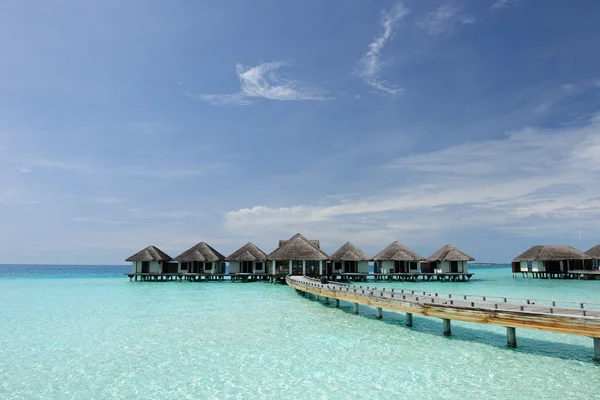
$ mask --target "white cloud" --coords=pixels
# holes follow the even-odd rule
[[[461,229],[489,229],[498,230],[509,236],[540,236],[560,234],[581,227],[592,229],[600,223],[600,168],[597,162],[600,157],[600,118],[594,118],[586,126],[549,131],[533,128],[527,128],[508,134],[505,138],[458,145],[432,152],[405,157],[383,167],[376,173],[403,177],[403,184],[389,188],[378,196],[346,199],[334,203],[277,207],[258,206],[231,211],[225,214],[226,227],[232,232],[250,232],[272,238],[296,231],[314,232],[321,237],[333,241],[356,236],[362,244],[381,245],[381,239],[409,237],[418,242],[424,243],[437,236],[446,235]],[[419,182],[410,185],[405,182]]]
[[[31,171],[31,169],[27,168],[17,167],[13,167],[12,169],[21,173],[30,173]]]
[[[499,10],[514,6],[515,6],[521,1],[519,0],[494,0],[492,6],[491,4],[491,9],[495,10]]]
[[[201,100],[216,105],[224,105],[228,104],[243,105],[252,104],[253,99],[260,98],[272,100],[288,101],[307,100],[329,100],[330,98],[321,90],[310,87],[298,81],[280,78],[276,73],[277,70],[288,65],[282,62],[269,62],[253,67],[246,67],[238,63],[236,66],[236,72],[240,81],[241,91],[234,94],[194,94],[188,93],[187,95],[195,99]]]
[[[435,35],[449,32],[455,24],[459,23],[463,25],[473,24],[476,18],[462,13],[462,6],[451,1],[442,4],[436,9],[428,14],[416,24],[419,28],[424,29],[429,35]]]
[[[538,113],[544,113],[548,111],[565,100],[574,97],[581,95],[590,90],[598,91],[600,87],[597,80],[585,80],[574,83],[566,83],[551,89],[544,92],[543,99],[537,106],[534,111]]]
[[[383,71],[381,59],[381,53],[386,44],[391,38],[400,20],[408,14],[409,10],[399,1],[391,10],[382,12],[382,16],[380,21],[383,32],[370,43],[368,51],[363,56],[359,62],[357,74],[370,86],[374,89],[374,91],[380,94],[393,96],[401,93],[403,89],[384,80],[381,77]]]

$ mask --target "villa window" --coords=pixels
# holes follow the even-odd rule
[[[531,271],[533,267],[533,265],[532,261],[527,261],[527,266],[528,270],[530,270]]]
[[[263,263],[261,262],[256,262],[255,267],[256,270],[262,270],[263,268]]]
[[[600,260],[596,259],[595,258],[592,262],[593,269],[599,269],[600,264]]]
[[[410,262],[410,270],[417,270],[418,268],[417,262]]]
[[[212,262],[205,262],[204,265],[204,270],[212,270]]]

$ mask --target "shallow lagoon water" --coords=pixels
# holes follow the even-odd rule
[[[351,304],[342,301],[340,309],[303,298],[288,286],[257,283],[128,282],[124,267],[0,267],[0,399],[251,399],[270,398],[293,399],[378,399],[397,398],[434,399],[528,398],[533,399],[588,399],[600,396],[600,366],[593,361],[592,339],[518,329],[519,349],[507,349],[504,328],[453,321],[453,337],[443,337],[441,320],[415,316],[413,328],[404,327],[404,315],[384,311],[383,320],[376,320],[374,310],[361,306],[360,316],[353,315]],[[472,268],[476,278],[470,283],[367,283],[371,286],[434,290],[445,292],[559,299],[600,302],[600,281],[578,281],[513,279],[509,268]]]

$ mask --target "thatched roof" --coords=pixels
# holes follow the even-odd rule
[[[252,243],[249,242],[231,254],[227,258],[226,256],[226,261],[266,261],[267,255],[259,248]]]
[[[307,239],[302,235],[299,233],[298,233],[291,238],[297,237],[297,236],[302,238],[304,239],[310,244],[318,249],[320,249],[320,241],[318,240],[311,240]],[[290,239],[288,240],[279,240],[278,248],[279,247],[280,247],[287,243]]]
[[[595,259],[600,259],[600,245],[599,245],[592,247],[592,248],[585,252],[585,254]]]
[[[347,242],[342,246],[334,253],[330,256],[332,261],[369,261],[370,257],[362,250],[351,243]]]
[[[475,259],[463,252],[448,244],[441,248],[429,257],[428,256],[427,261],[474,261]]]
[[[372,258],[376,261],[421,261],[425,258],[404,245],[397,241],[395,241],[389,245]]]
[[[179,261],[205,261],[209,262],[224,261],[225,257],[220,253],[209,245],[204,242],[200,242],[194,246],[174,258],[174,260]]]
[[[149,246],[144,249],[124,260],[128,262],[141,261],[167,261],[167,262],[173,259],[168,255],[155,246]]]
[[[309,260],[313,261],[322,260],[328,260],[331,258],[317,246],[313,243],[319,241],[309,241],[300,234],[296,234],[290,239],[286,241],[279,241],[284,243],[270,254],[266,257],[270,260]]]
[[[513,260],[514,262],[539,260],[548,261],[573,260],[591,259],[592,257],[570,246],[564,245],[537,245],[532,247],[518,256]]]

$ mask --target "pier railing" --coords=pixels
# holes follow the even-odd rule
[[[385,293],[406,294],[428,296],[436,298],[454,300],[468,300],[476,302],[509,303],[527,305],[547,306],[551,309],[562,308],[577,308],[583,310],[600,310],[600,302],[583,302],[568,300],[552,300],[536,298],[523,298],[491,295],[469,294],[450,293],[435,291],[425,291],[410,289],[394,288],[388,289],[384,288],[380,289],[373,287],[351,284],[344,284],[337,282],[328,282],[326,287],[335,289],[334,285],[339,286],[356,289],[361,289]],[[309,278],[316,284],[320,284],[320,281]]]

